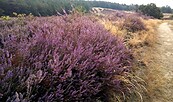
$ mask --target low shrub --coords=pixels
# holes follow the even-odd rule
[[[129,94],[133,90],[134,86],[129,75],[131,72],[131,64],[132,60],[131,56],[129,52],[126,48],[121,41],[112,35],[101,25],[96,22],[94,22],[87,17],[83,16],[81,17],[63,16],[61,17],[49,17],[37,18],[31,21],[26,26],[25,30],[27,33],[20,36],[16,36],[16,33],[21,33],[20,29],[16,32],[10,36],[5,36],[3,44],[4,44],[4,49],[0,48],[0,100],[10,102],[29,101],[50,102],[57,101],[72,102],[70,101],[91,102],[101,101],[105,102],[110,101],[110,96],[112,99],[112,94],[116,94],[123,97]],[[29,34],[31,36],[25,36]]]
[[[135,32],[139,31],[146,30],[146,28],[144,24],[139,17],[137,17],[130,15],[132,16],[127,16],[125,19],[124,23],[123,24],[123,28],[126,29],[131,32]]]

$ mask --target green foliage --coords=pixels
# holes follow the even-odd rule
[[[0,0],[0,16],[5,15],[14,16],[13,13],[14,12],[21,14],[27,14],[31,13],[36,16],[45,16],[54,15],[58,13],[62,14],[64,13],[64,9],[68,14],[74,7],[77,11],[82,12],[89,12],[89,11],[92,7],[96,7],[109,8],[119,10],[132,10],[136,9],[136,5],[128,5],[116,3],[107,2],[103,1],[95,1],[77,0]]]
[[[124,10],[128,11],[133,10],[140,11],[147,15],[152,16],[156,18],[161,18],[162,16],[162,14],[160,10],[156,5],[152,3],[147,5],[140,5],[142,6],[136,5],[128,5],[116,3],[107,2],[103,1],[95,1],[77,0],[0,0],[0,16],[8,15],[9,16],[14,16],[13,13],[14,12],[21,14],[27,14],[31,13],[36,16],[47,16],[59,14],[69,13],[74,9],[79,12],[84,13],[89,12],[89,11],[92,7],[96,7],[109,8],[119,10]],[[166,5],[166,9],[171,9],[167,6]]]
[[[4,1],[0,1],[1,6],[0,9],[4,10],[5,12],[2,14],[7,15],[13,16],[13,12],[15,12],[21,14],[27,14],[32,13],[33,15],[40,16],[45,16],[52,15],[57,13],[57,11],[61,13],[63,13],[63,9],[67,11],[70,9],[71,9],[70,2],[69,0],[50,0],[52,1],[48,0],[14,0],[16,1],[2,0]]]
[[[136,5],[128,5],[124,4],[114,3],[102,1],[91,1],[88,3],[91,3],[89,4],[93,6],[91,7],[96,7],[109,8],[119,10],[128,10],[126,11],[134,10],[136,7]]]
[[[173,13],[173,11],[170,6],[163,6],[162,8],[161,6],[161,11],[164,13]]]
[[[86,11],[86,9],[82,6],[77,6],[74,8],[74,12],[83,13],[87,12]]]
[[[9,20],[12,19],[8,16],[1,16],[1,19],[4,20]]]
[[[18,18],[20,19],[24,19],[22,18],[26,17],[26,14],[18,14],[15,12],[13,12],[13,15]]]
[[[0,15],[3,15],[4,10],[0,8]]]
[[[139,8],[139,12],[140,10],[143,14],[154,17],[154,18],[158,18],[159,19],[163,17],[163,15],[160,9],[161,8],[159,8],[153,3],[149,3],[151,4],[144,5],[140,5]]]

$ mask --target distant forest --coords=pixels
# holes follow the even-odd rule
[[[55,15],[58,13],[59,13],[63,14],[65,10],[68,14],[72,9],[73,8],[75,8],[82,11],[83,12],[88,12],[92,7],[96,7],[109,8],[119,10],[127,10],[125,11],[137,10],[139,6],[140,5],[130,5],[115,3],[108,2],[102,1],[95,1],[77,0],[0,0],[0,16],[9,15],[9,16],[13,16],[13,12],[15,12],[21,14],[27,14],[31,13],[36,16],[46,16]],[[164,12],[168,13],[172,13],[172,9],[168,6],[165,6],[161,8],[161,11]]]

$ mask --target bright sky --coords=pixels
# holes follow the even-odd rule
[[[145,4],[154,3],[159,7],[169,5],[173,10],[173,0],[101,0],[103,1],[107,1],[119,3],[128,4]]]

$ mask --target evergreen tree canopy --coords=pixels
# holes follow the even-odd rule
[[[154,18],[158,18],[159,19],[163,17],[163,15],[160,9],[161,8],[159,8],[153,3],[149,3],[151,4],[144,5],[140,5],[139,8],[139,12],[140,10],[143,14],[154,17]]]

